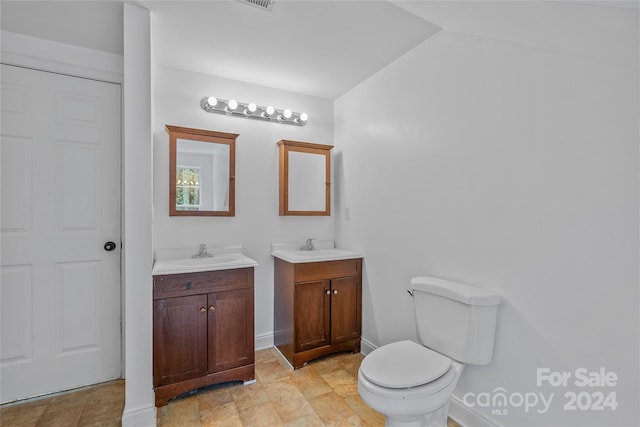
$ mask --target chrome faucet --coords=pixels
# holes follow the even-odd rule
[[[192,258],[197,258],[214,257],[212,256],[214,255],[207,252],[206,244],[200,244],[198,254],[193,255]]]
[[[308,238],[310,239],[307,239],[305,245],[299,249],[302,251],[308,251],[315,250],[315,246],[313,244],[313,240],[316,240],[312,238]]]

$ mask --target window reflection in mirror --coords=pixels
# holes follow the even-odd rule
[[[170,162],[169,168],[170,216],[235,216],[235,141],[238,135],[234,134],[166,125],[166,129],[169,134]]]

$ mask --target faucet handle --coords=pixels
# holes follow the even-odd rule
[[[300,249],[300,250],[307,251],[314,250],[315,248],[313,244],[313,240],[317,240],[313,238],[308,238],[306,241],[305,245],[301,248]]]

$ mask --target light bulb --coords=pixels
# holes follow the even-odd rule
[[[217,99],[214,97],[208,97],[207,102],[207,103],[210,107],[214,107],[217,103]]]
[[[253,113],[257,110],[257,107],[255,103],[249,103],[246,109],[245,110],[245,114],[249,115]]]
[[[307,113],[303,113],[305,112],[301,113],[299,117],[300,119],[300,121],[305,122],[308,120],[308,116]]]
[[[285,109],[283,112],[283,114],[284,118],[289,119],[292,117],[292,111],[289,109]]]
[[[272,106],[267,106],[263,115],[263,116],[268,117],[272,116],[275,112],[275,108]]]
[[[232,99],[228,101],[228,106],[229,110],[233,111],[234,110],[238,107],[238,102],[234,99]]]

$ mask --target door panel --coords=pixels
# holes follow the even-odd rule
[[[328,279],[319,281],[295,284],[294,307],[295,335],[295,352],[307,350],[329,344],[330,312],[329,300],[330,300]]]
[[[191,296],[154,300],[154,312],[153,316],[154,332],[153,344],[154,364],[154,386],[159,386],[202,376],[206,374],[207,346],[207,295],[202,295]]]
[[[253,289],[223,292],[209,294],[209,373],[217,372],[254,363],[254,318],[253,314],[254,306]]]
[[[105,240],[120,242],[120,214],[121,89],[118,85],[10,66],[2,64],[1,207],[1,229],[0,292],[2,316],[0,353],[1,399],[5,402],[101,382],[121,376],[120,292],[120,249],[107,253],[103,248]]]
[[[361,277],[349,277],[347,278],[332,279],[331,284],[332,293],[331,306],[331,326],[332,334],[331,343],[335,344],[353,339],[359,338],[361,329],[361,320],[359,314],[361,311],[359,306],[361,299],[360,295],[361,289]]]

